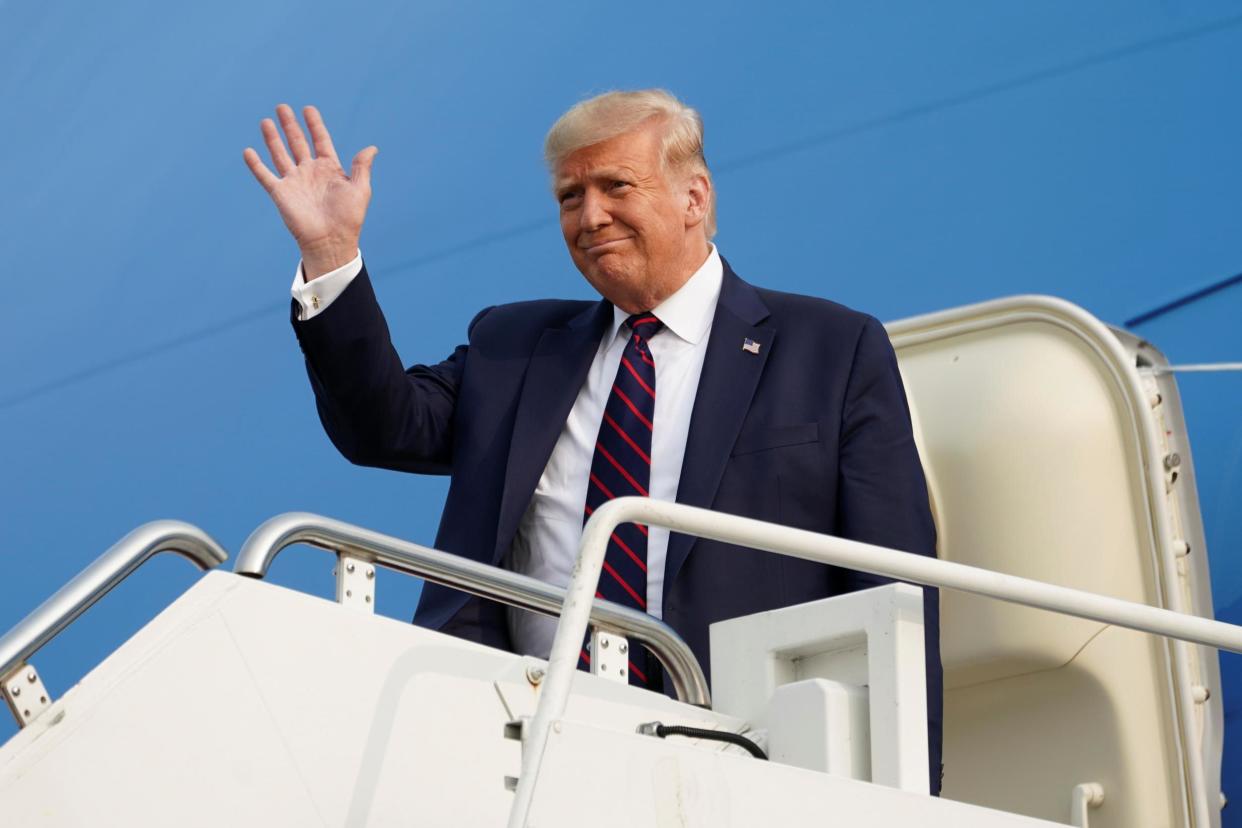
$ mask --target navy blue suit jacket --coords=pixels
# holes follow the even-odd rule
[[[825,300],[760,289],[741,280],[726,264],[692,417],[677,498],[679,502],[934,556],[935,531],[904,392],[889,339],[876,319]],[[503,560],[613,314],[609,302],[545,300],[487,308],[470,323],[469,341],[439,365],[402,367],[365,269],[334,303],[313,319],[295,323],[323,424],[337,448],[353,463],[452,476],[435,547],[495,566]],[[662,614],[709,670],[708,627],[713,622],[882,584],[888,579],[674,533],[668,545]],[[424,588],[414,622],[512,650],[503,607],[430,582]],[[937,594],[927,589],[925,603],[932,791],[939,790],[942,692]],[[757,355],[741,349],[745,338],[762,344]]]

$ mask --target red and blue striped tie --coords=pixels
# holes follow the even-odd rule
[[[650,478],[650,460],[656,388],[655,364],[647,343],[664,325],[650,312],[630,316],[625,323],[630,332],[603,414],[592,461],[585,510],[584,521],[602,504],[615,497],[632,495],[647,496]],[[610,539],[603,566],[597,596],[645,612],[647,607],[647,526],[629,523],[617,527]],[[647,663],[644,652],[630,649],[629,680],[631,684],[647,686]],[[589,666],[589,654],[584,650],[579,661],[582,667]]]

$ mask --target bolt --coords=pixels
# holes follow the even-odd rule
[[[15,684],[11,688],[11,694],[15,697],[20,695],[21,690],[20,686]]]
[[[27,680],[31,683],[35,683],[37,679],[37,675],[33,669],[27,673]]]
[[[1164,465],[1167,470],[1171,470],[1179,466],[1181,462],[1180,455],[1175,452],[1168,454],[1164,459]]]
[[[346,566],[346,570],[348,573],[352,573],[355,571],[355,567],[354,563],[350,562]]]
[[[367,579],[371,579],[375,577],[375,571],[373,567],[368,567],[366,574]]]
[[[625,654],[628,650],[628,646],[626,642],[622,642],[619,646],[619,653]]]
[[[538,686],[542,681],[546,674],[544,669],[535,665],[527,666],[526,673],[526,677],[529,683],[533,686]]]
[[[607,638],[603,638],[601,642],[601,647],[606,650],[609,646],[609,641]]]

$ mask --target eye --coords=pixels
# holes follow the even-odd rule
[[[631,186],[630,182],[623,180],[613,180],[609,185],[609,189],[614,192],[617,191],[622,190]]]
[[[565,190],[558,194],[558,202],[562,207],[571,206],[580,197],[580,192],[572,189],[570,190]]]

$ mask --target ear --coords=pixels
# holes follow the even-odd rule
[[[686,202],[685,223],[687,228],[702,224],[707,215],[711,201],[712,183],[706,174],[700,173],[693,173],[687,177],[685,186]]]

